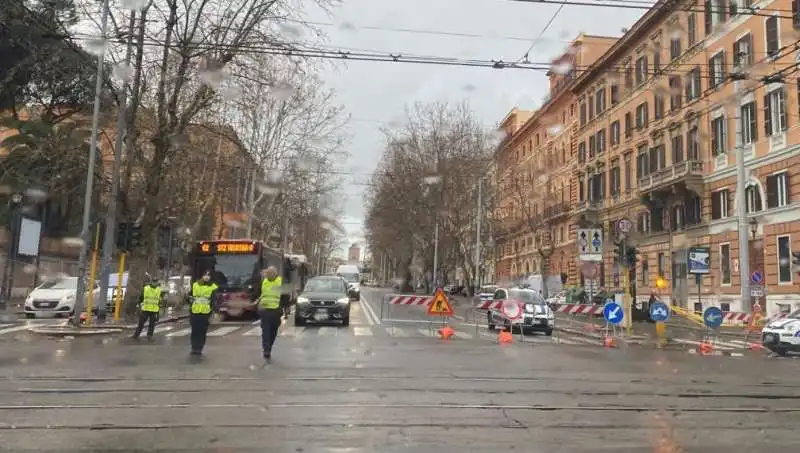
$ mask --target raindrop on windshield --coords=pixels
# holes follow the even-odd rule
[[[47,192],[41,189],[35,188],[27,188],[24,193],[25,198],[29,199],[35,202],[40,202],[46,200],[48,196]]]
[[[565,128],[564,126],[560,124],[555,124],[557,125],[550,126],[548,129],[548,134],[551,136],[556,136],[560,134]]]
[[[125,9],[130,10],[139,10],[143,8],[147,5],[148,0],[120,0],[120,6]]]
[[[133,67],[129,64],[124,62],[114,66],[113,71],[113,76],[117,79],[124,82],[129,81],[133,78],[134,71]]]
[[[282,177],[280,170],[276,169],[269,169],[267,172],[266,177],[266,181],[274,183],[277,183],[281,181]]]
[[[558,63],[553,65],[551,69],[555,73],[561,75],[565,75],[569,73],[572,69],[572,65],[571,64],[566,62],[561,62],[563,63]]]
[[[294,87],[290,84],[285,82],[279,82],[271,87],[271,92],[275,99],[283,101],[288,100],[292,95],[294,91]]]
[[[83,247],[84,245],[84,240],[78,237],[69,237],[67,238],[63,238],[61,243],[68,247]]]
[[[468,83],[462,87],[462,90],[466,92],[473,92],[477,90],[477,88],[475,85],[471,84]]]
[[[226,75],[223,70],[219,69],[207,69],[199,72],[198,77],[203,83],[213,88],[217,88],[226,80]]]
[[[356,31],[356,26],[349,22],[343,22],[339,25],[339,29],[345,31]]]
[[[295,40],[299,40],[303,35],[303,30],[298,26],[286,24],[281,24],[279,27],[282,34],[288,38]]]
[[[107,40],[100,38],[95,38],[87,41],[85,47],[88,52],[96,56],[102,57],[105,53],[107,45],[108,45]]]

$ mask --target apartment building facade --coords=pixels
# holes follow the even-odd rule
[[[634,274],[639,302],[657,291],[677,305],[700,310],[714,304],[732,312],[748,309],[739,296],[741,279],[751,275],[740,275],[736,197],[742,194],[746,198],[751,271],[763,276],[764,295],[756,298],[770,313],[800,308],[800,278],[792,272],[791,245],[800,250],[800,186],[797,175],[800,170],[799,83],[796,65],[798,38],[790,0],[744,2],[690,0],[658,3],[571,86],[578,105],[576,132],[577,152],[571,170],[577,186],[573,200],[576,214],[606,230],[606,254],[601,272],[601,284],[611,289],[620,289],[620,268],[613,245],[615,221],[627,217],[636,225],[628,240],[639,252]],[[711,271],[698,280],[687,272],[687,250],[692,247],[709,247],[711,254]],[[743,146],[747,174],[745,187],[736,187],[737,146]],[[666,289],[656,291],[654,282],[660,277],[668,283]]]
[[[496,274],[499,281],[517,280],[533,274],[556,275],[574,283],[577,278],[574,233],[576,222],[572,209],[573,194],[576,190],[571,167],[575,154],[575,138],[577,114],[575,99],[570,89],[579,68],[589,66],[613,44],[615,38],[580,35],[554,63],[549,75],[549,92],[542,107],[535,111],[512,110],[500,125],[507,136],[498,148],[496,159],[498,220],[495,235]]]

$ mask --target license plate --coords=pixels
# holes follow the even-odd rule
[[[327,312],[318,312],[314,314],[314,319],[317,321],[323,321],[328,319],[328,315]]]

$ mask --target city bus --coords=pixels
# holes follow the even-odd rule
[[[262,270],[269,266],[275,266],[282,274],[285,267],[285,261],[282,253],[266,246],[262,241],[242,240],[208,240],[195,243],[189,260],[192,270],[192,282],[198,281],[206,271],[211,270],[212,281],[218,285],[221,296],[217,310],[224,318],[254,316],[257,307],[250,301],[253,289],[260,281]]]
[[[254,286],[260,283],[261,271],[269,266],[275,266],[282,277],[287,290],[290,294],[290,304],[293,304],[310,276],[310,272],[304,255],[284,255],[278,250],[270,248],[261,241],[243,240],[209,240],[196,242],[190,258],[192,270],[192,283],[200,278],[207,270],[211,270],[212,280],[220,287],[221,297],[217,310],[224,318],[255,316],[257,307],[251,300]]]

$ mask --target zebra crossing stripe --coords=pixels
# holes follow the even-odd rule
[[[454,334],[457,338],[464,339],[471,339],[474,337],[473,336],[467,333],[458,331],[455,331]]]
[[[185,328],[180,330],[168,333],[166,336],[169,337],[180,337],[187,336],[191,332],[191,328]]]
[[[399,328],[395,327],[386,327],[385,330],[388,335],[395,337],[409,337],[409,335],[403,330]]]
[[[373,336],[373,334],[372,329],[371,329],[367,327],[354,327],[353,330],[355,336]]]
[[[223,336],[239,329],[239,326],[226,326],[214,330],[208,333],[208,336],[216,337],[221,336]]]
[[[26,325],[22,325],[20,326],[12,327],[1,329],[0,330],[0,335],[16,332],[24,330],[28,330],[34,327],[35,326]]]
[[[262,332],[260,325],[259,327],[252,328],[243,333],[243,336],[261,336]]]
[[[169,331],[175,328],[175,326],[169,325],[160,325],[162,326],[158,326],[154,329],[154,333],[162,333],[168,331]]]
[[[333,336],[337,336],[338,334],[338,328],[335,327],[333,328],[320,327],[319,329],[318,327],[318,336],[328,337]]]

